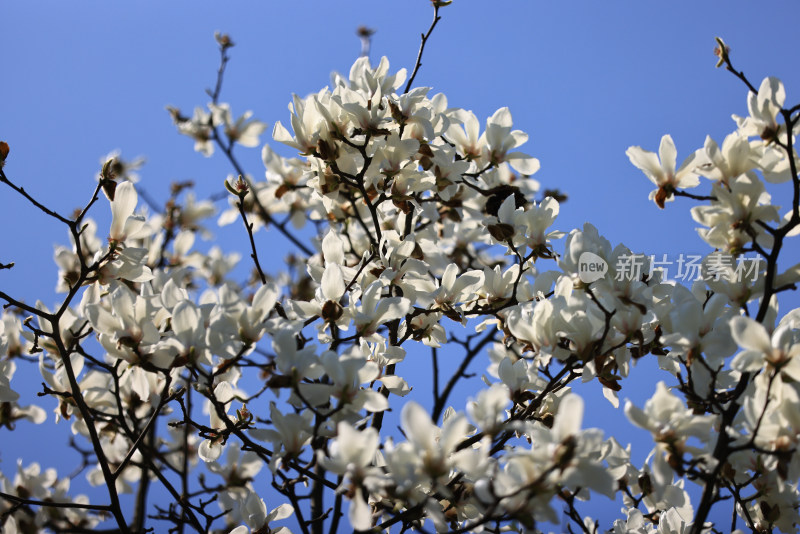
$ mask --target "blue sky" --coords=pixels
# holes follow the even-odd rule
[[[709,249],[697,236],[688,210],[692,202],[679,199],[662,212],[646,199],[652,185],[628,160],[624,151],[633,144],[655,151],[663,133],[673,135],[680,159],[701,146],[707,133],[719,142],[735,127],[730,114],[746,115],[746,88],[730,74],[714,67],[714,36],[721,36],[731,45],[733,62],[758,85],[763,77],[774,74],[785,82],[789,104],[799,102],[800,74],[795,60],[800,38],[791,24],[800,14],[797,2],[546,2],[454,0],[431,38],[416,83],[447,95],[450,105],[473,110],[482,121],[500,107],[509,106],[516,127],[529,133],[531,139],[522,149],[541,160],[542,168],[536,177],[544,187],[560,189],[570,195],[555,226],[567,231],[591,220],[609,240],[649,254],[705,254]],[[205,158],[192,150],[191,139],[178,135],[164,107],[172,104],[187,113],[209,101],[203,90],[212,86],[218,62],[214,30],[230,33],[235,43],[222,97],[238,115],[248,109],[271,127],[277,119],[287,123],[291,93],[306,95],[328,84],[330,71],[347,72],[360,51],[355,29],[361,24],[375,29],[371,58],[387,55],[394,69],[413,66],[421,32],[427,30],[432,12],[428,0],[324,2],[274,2],[146,1],[134,3],[90,1],[79,4],[37,0],[3,2],[0,41],[4,54],[0,87],[0,138],[12,146],[5,172],[40,200],[66,215],[89,199],[102,155],[119,148],[124,158],[147,157],[139,187],[159,201],[165,201],[171,181],[194,179],[199,197],[217,192],[230,169],[222,157]],[[53,243],[67,243],[66,232],[6,189],[0,190],[0,263],[16,262],[16,268],[0,272],[0,287],[30,301],[55,302],[56,268],[52,261]],[[1,469],[9,474],[18,452],[31,446],[22,428],[14,434],[16,446],[3,446]],[[241,149],[238,155],[254,178],[264,176],[259,149]],[[103,201],[92,211],[101,230],[108,227],[109,210]],[[217,233],[235,248],[242,236],[238,229]],[[285,243],[276,235],[261,238],[279,249]],[[33,402],[38,382],[33,381],[28,402]],[[292,155],[289,149],[272,144],[281,154]]]
[[[509,105],[517,127],[531,134],[525,149],[543,162],[537,177],[545,187],[559,187],[571,196],[559,219],[564,230],[592,221],[612,240],[636,250],[675,252],[683,248],[706,250],[696,237],[686,201],[673,203],[662,213],[646,201],[651,185],[628,161],[624,150],[633,144],[655,151],[664,132],[673,135],[681,158],[702,145],[706,133],[721,141],[732,128],[731,113],[746,114],[745,88],[729,74],[713,67],[714,35],[721,35],[732,46],[734,62],[757,83],[768,74],[783,78],[791,102],[797,74],[793,57],[800,39],[778,24],[800,11],[796,3],[700,2],[684,2],[668,8],[656,3],[542,2],[486,2],[459,0],[445,10],[427,50],[417,82],[447,95],[451,105],[472,109],[478,117],[487,117],[500,107]],[[217,60],[213,31],[228,31],[236,42],[222,95],[237,114],[249,109],[270,125],[288,118],[287,105],[293,92],[303,96],[328,84],[331,70],[346,72],[360,49],[354,30],[361,23],[375,29],[372,57],[388,56],[394,68],[410,67],[416,55],[420,32],[427,28],[432,15],[427,1],[230,3],[223,9],[209,2],[129,3],[88,2],[79,9],[59,2],[9,2],[4,7],[2,108],[1,134],[12,147],[7,171],[40,198],[67,213],[85,201],[102,156],[119,148],[125,157],[146,156],[143,187],[156,199],[165,199],[170,181],[192,178],[200,191],[216,191],[229,170],[222,158],[207,159],[191,150],[191,140],[177,135],[163,107],[169,103],[187,112],[209,101],[203,90],[213,84]],[[16,260],[19,270],[3,273],[3,282],[27,287],[33,272],[52,272],[50,245],[64,234],[20,201],[5,202],[0,223],[19,231],[3,235],[3,261]],[[254,177],[263,173],[258,149],[239,151]],[[754,24],[770,15],[777,27]],[[108,216],[100,205],[95,217]]]

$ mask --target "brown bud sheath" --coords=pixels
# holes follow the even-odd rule
[[[10,149],[8,144],[4,141],[0,141],[0,169],[2,169],[5,163],[5,161],[9,153]]]

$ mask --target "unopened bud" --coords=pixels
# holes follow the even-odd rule
[[[232,194],[242,198],[247,194],[249,189],[247,183],[240,174],[238,178],[235,182],[231,183],[226,179],[224,182],[225,188]]]
[[[648,473],[646,472],[639,476],[638,481],[642,494],[646,496],[650,494],[653,490],[652,486],[652,482]]]
[[[566,202],[568,199],[568,194],[564,193],[558,189],[546,189],[543,193],[543,197],[550,197],[556,200],[557,202],[562,203]]]
[[[570,435],[562,441],[562,442],[556,450],[555,457],[555,461],[560,470],[566,469],[574,457],[577,446],[577,441],[574,436]]]
[[[497,224],[492,224],[487,226],[487,229],[492,237],[498,241],[505,242],[512,238],[515,234],[515,230],[513,226],[505,223],[501,223]]]
[[[677,453],[668,453],[667,456],[667,462],[674,471],[680,476],[684,475],[683,463],[683,459],[681,455]]]
[[[0,169],[2,169],[5,163],[5,161],[9,153],[10,149],[9,145],[5,141],[0,141]]]
[[[325,195],[336,191],[339,189],[340,181],[340,177],[336,174],[328,167],[326,167],[324,174],[321,175],[319,181],[321,192]]]
[[[321,311],[321,315],[323,319],[327,322],[332,323],[340,319],[343,314],[343,308],[341,304],[332,300],[327,300],[323,305]]]
[[[176,124],[182,123],[188,121],[189,119],[181,114],[180,110],[174,107],[170,106],[165,106],[172,119]]]
[[[618,383],[617,378],[612,376],[608,377],[599,376],[598,381],[605,387],[613,391],[620,391],[622,388],[620,384]]]
[[[100,176],[100,184],[102,187],[104,193],[110,201],[114,201],[116,188],[117,184],[114,180],[115,175],[113,168],[114,159],[113,158],[106,161],[102,168]]]
[[[374,34],[375,32],[376,31],[366,26],[362,25],[357,28],[357,35],[362,38],[368,38]]]
[[[717,44],[713,53],[720,58],[719,59],[716,65],[717,68],[723,65],[729,61],[730,47],[724,43],[722,39],[718,37],[714,37]]]
[[[778,132],[777,128],[771,127],[766,127],[760,134],[761,139],[765,141],[768,145],[778,140]]]
[[[736,472],[732,465],[727,461],[722,468],[721,474],[723,478],[729,481],[733,481],[736,475]]]
[[[237,422],[244,422],[249,423],[252,419],[252,413],[248,409],[244,403],[241,408],[236,410]]]
[[[655,202],[657,206],[661,209],[665,209],[665,203],[667,199],[671,196],[671,193],[668,193],[665,186],[660,186],[655,196]]]
[[[388,102],[392,118],[399,124],[403,126],[406,122],[407,118],[397,104],[390,100]]]
[[[764,517],[768,522],[773,523],[779,519],[780,515],[780,507],[777,503],[771,506],[765,501],[760,501],[759,504],[760,509]]]
[[[552,428],[554,424],[555,420],[555,418],[554,414],[548,412],[544,414],[543,414],[541,418],[541,420],[542,424],[548,428]]]
[[[319,139],[317,149],[318,154],[320,158],[326,161],[335,161],[338,156],[338,146],[335,144],[329,144],[325,139]]]
[[[226,49],[235,45],[228,34],[216,31],[214,35],[215,39],[222,49]]]

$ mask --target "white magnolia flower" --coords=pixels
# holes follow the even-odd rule
[[[136,237],[137,232],[144,227],[145,217],[132,215],[138,203],[138,196],[135,190],[134,185],[130,182],[123,182],[116,187],[115,196],[113,201],[111,201],[112,219],[111,227],[109,233],[109,240],[116,242],[123,243],[128,237]]]
[[[0,402],[7,403],[16,402],[19,398],[19,394],[10,388],[10,380],[15,371],[15,364],[10,361],[0,361]],[[0,345],[0,349],[4,348]]]
[[[212,462],[217,460],[221,456],[224,446],[221,435],[213,435],[201,443],[198,449],[198,456],[205,462]],[[232,385],[228,381],[223,381],[216,386],[213,393],[216,400],[223,405],[225,414],[229,419],[233,420],[233,416],[227,415],[227,410],[229,410],[235,395]],[[209,399],[206,404],[210,419],[210,428],[222,431],[228,427]]]
[[[182,116],[179,110],[171,107],[166,107],[178,128],[179,133],[189,136],[195,140],[194,150],[199,152],[208,158],[212,155],[214,150],[213,135],[213,130],[216,125],[213,121],[214,115],[206,111],[199,107],[195,108],[193,116],[191,119]]]
[[[288,107],[291,114],[291,124],[294,134],[289,132],[280,121],[276,122],[273,131],[273,139],[296,149],[303,155],[311,155],[317,150],[318,142],[321,138],[325,140],[328,136],[327,128],[322,126],[327,124],[325,117],[320,111],[321,106],[317,104],[318,95],[311,95],[304,100],[294,94],[293,103]]]
[[[699,173],[708,178],[728,184],[730,180],[755,168],[756,164],[756,154],[747,138],[738,131],[727,136],[724,140],[721,149],[711,137],[707,136],[704,145],[705,156],[709,159],[708,163],[698,169]]]
[[[475,294],[483,283],[483,272],[476,270],[472,270],[459,274],[459,269],[456,264],[450,263],[443,273],[439,287],[431,293],[430,297],[433,301],[432,307],[440,309],[450,318],[456,320],[462,320],[462,309],[474,298]]]
[[[671,454],[679,455],[688,450],[686,442],[691,437],[697,437],[704,443],[708,442],[715,419],[714,415],[697,415],[690,409],[685,406],[683,401],[669,391],[664,382],[658,382],[655,393],[645,404],[644,410],[637,407],[630,401],[626,401],[625,414],[633,424],[651,432],[655,441]]]
[[[780,221],[777,209],[771,202],[771,197],[766,191],[763,182],[752,173],[747,173],[730,180],[728,184],[716,183],[712,189],[715,199],[708,205],[694,206],[691,211],[693,219],[707,228],[698,229],[698,233],[707,243],[720,250],[736,254],[754,239],[763,246],[771,247],[772,237],[759,222],[766,223]]]
[[[480,124],[476,116],[471,111],[461,110],[457,110],[454,114],[454,118],[456,118],[450,126],[446,134],[447,138],[454,144],[461,155],[468,160],[474,160],[480,157],[482,151],[481,148],[482,143],[480,135]]]
[[[247,526],[242,525],[230,531],[229,534],[244,534],[266,532],[273,534],[291,534],[289,530],[285,527],[280,527],[274,528],[270,526],[273,521],[279,521],[288,518],[294,513],[294,509],[290,504],[286,503],[280,505],[268,513],[266,504],[254,491],[248,490],[246,496],[241,498],[238,503],[239,510],[239,514]]]
[[[209,108],[212,110],[214,124],[219,124],[223,125],[225,133],[231,143],[237,143],[247,147],[257,147],[260,143],[259,137],[266,129],[266,124],[257,120],[251,118],[253,113],[249,111],[234,121],[232,115],[229,104],[224,103],[219,105],[209,104]]]
[[[765,327],[761,324],[747,317],[738,316],[731,320],[731,331],[733,338],[739,346],[746,349],[735,357],[731,363],[732,367],[742,372],[758,372],[765,368],[773,372],[782,374],[792,381],[800,381],[800,339],[800,333],[788,324],[781,324],[770,336]]]
[[[497,431],[507,417],[506,409],[510,401],[510,392],[508,387],[504,384],[495,383],[489,389],[485,389],[478,393],[477,397],[468,403],[467,408],[467,412],[472,420],[475,422],[480,430],[491,435]],[[506,359],[502,362],[510,362],[510,360]]]
[[[460,460],[465,459],[469,452],[468,450],[456,451],[456,447],[462,440],[466,438],[469,425],[463,414],[456,415],[446,420],[441,428],[434,424],[426,410],[414,401],[405,404],[402,413],[402,429],[408,440],[405,445],[410,447],[417,459],[417,469],[426,476],[434,480],[449,475],[451,469],[458,465]]]
[[[10,360],[0,360],[0,428],[5,426],[10,430],[14,430],[15,422],[21,419],[26,419],[36,424],[40,424],[46,420],[46,413],[42,408],[34,405],[22,407],[16,404],[20,397],[18,393],[11,388],[10,382],[16,370],[16,365],[14,361]],[[3,323],[0,321],[0,355],[7,354],[6,349],[7,345],[4,341],[3,330]]]
[[[380,297],[384,288],[380,282],[373,282],[364,292],[361,296],[361,306],[350,305],[355,309],[353,320],[357,334],[369,341],[380,341],[381,337],[376,332],[381,325],[387,322],[404,317],[411,310],[411,303],[406,297]]]
[[[401,69],[394,74],[389,75],[389,61],[385,56],[381,58],[377,66],[372,68],[369,58],[365,56],[357,59],[354,63],[349,73],[349,86],[352,90],[357,90],[366,94],[372,95],[379,91],[382,94],[392,94],[404,83],[407,75],[406,69]],[[340,85],[347,85],[348,83],[340,76],[335,78],[336,83]]]
[[[250,429],[249,434],[256,439],[271,442],[274,448],[273,461],[269,464],[273,470],[281,466],[281,458],[285,456],[292,458],[298,456],[306,446],[310,443],[313,436],[313,420],[314,414],[309,410],[299,413],[283,413],[273,401],[270,405],[270,417],[273,428],[259,429]]]
[[[344,490],[351,487],[350,496],[349,518],[354,530],[368,530],[372,524],[372,516],[370,507],[366,499],[368,494],[363,491],[364,486],[375,487],[382,474],[381,470],[375,466],[370,467],[375,461],[380,440],[377,430],[371,427],[367,428],[362,431],[355,429],[346,422],[340,422],[337,426],[337,437],[330,443],[328,457],[319,449],[318,458],[322,465],[333,472],[345,476],[340,488]]]
[[[528,135],[519,130],[512,130],[512,120],[509,108],[505,107],[497,110],[487,121],[486,129],[479,142],[483,143],[482,152],[483,158],[489,163],[496,165],[506,162],[515,170],[525,175],[531,175],[537,172],[540,167],[539,160],[520,152],[508,152],[528,141]]]
[[[647,177],[658,187],[650,193],[649,199],[654,201],[663,210],[665,202],[674,200],[673,194],[676,190],[696,187],[699,183],[698,172],[699,167],[705,163],[704,155],[699,150],[687,158],[676,171],[676,164],[677,152],[673,141],[670,135],[664,135],[661,141],[658,155],[637,146],[629,147],[626,152],[632,164],[644,172]]]
[[[781,81],[774,77],[767,77],[762,82],[756,95],[748,91],[748,110],[750,114],[747,118],[742,118],[735,115],[733,117],[736,121],[742,134],[747,137],[758,136],[767,143],[774,142],[785,128],[784,125],[778,125],[777,116],[785,101],[786,95],[784,87]]]
[[[87,305],[85,309],[89,321],[98,334],[101,343],[111,356],[122,359],[132,364],[141,364],[150,363],[162,368],[170,367],[173,358],[168,354],[155,352],[153,347],[161,338],[155,322],[160,305],[154,296],[138,295],[132,292],[125,284],[116,283],[107,301]]]
[[[117,149],[100,158],[100,165],[102,166],[111,159],[112,162],[109,169],[112,178],[124,181],[129,181],[136,184],[140,179],[139,175],[135,172],[142,167],[145,162],[145,158],[138,157],[131,161],[125,160],[121,158],[121,151]]]
[[[360,384],[368,384],[379,378],[380,370],[378,366],[374,361],[366,360],[359,355],[340,355],[332,351],[327,351],[320,356],[321,366],[332,383],[299,384],[300,390],[308,400],[314,404],[325,404],[331,396],[336,399],[338,405],[357,412],[363,409],[372,412],[379,412],[389,409],[389,404],[387,398],[375,390],[368,388],[362,388]]]
[[[701,294],[695,294],[680,285],[676,285],[672,295],[675,304],[666,321],[662,323],[664,334],[661,340],[662,344],[670,347],[670,356],[685,359],[691,366],[691,360],[703,354],[709,365],[716,369],[722,366],[725,358],[735,353],[736,347],[731,337],[728,322],[736,310],[728,306],[728,300],[723,294],[716,294],[706,301],[705,291]]]

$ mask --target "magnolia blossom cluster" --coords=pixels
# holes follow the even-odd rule
[[[800,423],[800,312],[779,313],[778,296],[800,281],[800,268],[778,269],[777,255],[800,226],[797,193],[788,211],[772,204],[764,182],[790,181],[799,189],[793,145],[797,114],[781,117],[785,96],[781,82],[769,77],[748,100],[750,112],[719,147],[711,138],[676,170],[676,149],[670,136],[663,137],[658,155],[633,146],[627,155],[658,187],[650,196],[661,207],[680,195],[700,203],[690,211],[711,249],[703,270],[751,250],[768,259],[755,282],[737,277],[733,267],[688,287],[665,281],[657,270],[632,279],[614,272],[631,251],[606,239],[591,223],[567,233],[556,227],[562,194],[540,194],[537,160],[517,150],[527,139],[503,107],[482,123],[471,111],[450,107],[446,98],[425,88],[404,88],[406,70],[391,73],[385,57],[375,67],[362,57],[329,88],[291,102],[289,127],[276,123],[272,138],[298,151],[299,158],[284,158],[264,145],[265,179],[229,179],[230,207],[219,215],[218,224],[245,223],[258,275],[244,282],[235,273],[242,254],[214,247],[203,253],[195,248],[196,237],[210,237],[205,221],[216,213],[213,204],[176,189],[163,214],[150,214],[139,204],[135,185],[104,167],[98,187],[109,195],[112,220],[107,233],[87,218],[71,229],[72,244],[55,249],[64,304],[28,306],[6,298],[21,314],[6,311],[0,326],[0,424],[7,433],[20,418],[42,423],[44,411],[16,404],[15,359],[36,353],[46,394],[58,400],[54,415],[92,447],[88,481],[107,490],[112,505],[74,509],[36,505],[65,498],[69,482],[36,465],[18,469],[18,480],[0,479],[0,491],[24,500],[0,499],[4,528],[15,533],[24,521],[51,528],[91,528],[111,515],[119,524],[143,519],[125,516],[116,495],[159,483],[175,500],[154,510],[156,519],[227,532],[309,532],[347,520],[355,531],[405,529],[446,532],[531,531],[567,518],[576,528],[638,534],[708,531],[709,509],[734,505],[740,526],[757,531],[797,532]],[[614,407],[637,360],[654,357],[666,373],[643,408],[626,401],[624,411],[631,423],[651,433],[654,445],[645,463],[634,463],[630,447],[583,425],[582,383],[597,381]],[[171,108],[179,132],[195,139],[195,149],[208,156],[217,147],[256,146],[266,126],[246,114],[237,120],[217,99],[190,118]],[[316,233],[297,273],[268,279],[258,263],[266,230],[288,236],[310,224]],[[620,499],[620,513],[594,519],[583,513],[581,502],[597,495]],[[482,371],[482,389],[474,379],[465,405],[452,392],[472,363]],[[608,265],[606,276],[587,282],[583,275],[587,253]],[[434,404],[427,407],[416,383],[431,368],[434,380]],[[684,193],[703,179],[712,182],[709,197]],[[700,500],[691,498],[687,485],[699,485]]]

